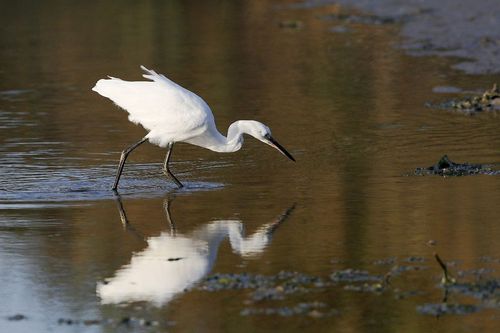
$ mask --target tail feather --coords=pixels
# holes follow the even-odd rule
[[[139,67],[147,74],[143,74],[142,76],[147,79],[157,82],[165,84],[169,87],[177,87],[178,85],[174,82],[169,79],[162,74],[159,74],[153,70],[147,69],[143,64]]]

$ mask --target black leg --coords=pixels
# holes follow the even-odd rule
[[[171,236],[176,236],[176,229],[175,224],[171,218],[170,208],[170,204],[172,200],[173,199],[168,198],[164,200],[164,208],[166,217],[168,222],[170,226],[171,232]]]
[[[136,148],[147,140],[147,138],[144,138],[127,148],[123,151],[122,152],[117,172],[115,182],[112,188],[112,190],[116,191],[118,186],[119,181],[124,167],[125,162],[130,152],[131,152]]]
[[[168,147],[166,148],[168,149],[165,160],[163,170],[165,174],[172,178],[179,188],[181,188],[184,186],[183,185],[174,175],[169,169],[169,163],[173,148],[174,143],[169,143]]]

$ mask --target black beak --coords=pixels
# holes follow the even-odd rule
[[[282,146],[273,138],[269,135],[270,136],[266,136],[271,146],[275,148],[291,160],[295,162],[295,160],[293,156]]]

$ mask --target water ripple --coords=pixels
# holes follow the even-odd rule
[[[9,207],[39,207],[32,202],[53,202],[99,200],[113,198],[114,192],[110,189],[114,181],[116,169],[116,165],[107,165],[95,167],[60,167],[37,165],[0,165],[0,173],[8,176],[0,179],[0,208],[5,209]],[[167,192],[177,191],[182,192],[205,191],[223,187],[222,183],[189,181],[189,173],[177,173],[183,180],[185,188],[178,190],[176,185],[162,174],[160,164],[148,164],[128,164],[120,182],[120,195],[132,197],[151,197],[162,196]]]

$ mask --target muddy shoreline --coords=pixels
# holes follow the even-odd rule
[[[500,74],[500,14],[500,2],[493,0],[483,0],[479,1],[467,0],[445,0],[437,2],[430,0],[381,0],[377,1],[363,0],[309,0],[296,5],[299,7],[304,8],[335,4],[340,4],[349,8],[361,10],[375,16],[384,18],[383,22],[392,22],[401,24],[401,33],[403,40],[399,46],[409,54],[415,56],[431,56],[454,57],[458,61],[451,67],[469,74]]]

